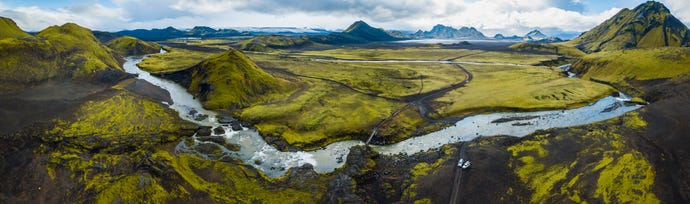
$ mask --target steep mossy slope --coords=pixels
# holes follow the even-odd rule
[[[72,79],[112,83],[117,81],[126,75],[121,67],[118,57],[108,48],[102,45],[93,35],[90,30],[71,23],[60,26],[52,26],[40,32],[34,37],[14,29],[2,30],[2,35],[7,37],[0,39],[0,64],[0,90],[7,93],[30,87],[50,79]],[[8,19],[3,19],[4,25],[14,25],[14,22]],[[5,33],[15,33],[10,35]]]
[[[668,46],[673,47],[686,46],[690,44],[690,33],[685,25],[671,14],[669,10],[661,3],[650,1],[640,5],[632,10],[624,9],[611,18],[589,31],[584,33],[572,41],[582,50],[588,52],[608,51],[629,48],[647,48]]]
[[[8,18],[0,17],[0,39],[9,38],[33,38],[33,37],[19,28],[14,21]]]
[[[580,73],[582,78],[606,83],[610,84],[631,94],[640,94],[639,90],[634,90],[630,83],[634,81],[648,81],[662,79],[668,79],[683,75],[690,74],[690,48],[675,48],[668,47],[664,48],[625,50],[595,53],[587,55],[577,61],[573,65],[573,71]]]
[[[51,26],[38,33],[36,36],[47,40],[50,45],[63,57],[64,64],[69,69],[74,70],[74,77],[87,76],[96,72],[108,69],[123,70],[118,61],[110,50],[100,43],[100,41],[94,36],[90,30],[73,23],[68,23],[61,26]]]
[[[251,105],[252,103],[257,102],[267,94],[277,93],[285,89],[288,83],[269,74],[256,65],[253,61],[240,51],[233,49],[212,56],[198,64],[188,69],[171,73],[163,73],[162,76],[170,78],[188,88],[188,91],[200,99],[205,107],[211,109],[243,108]]]
[[[108,42],[106,45],[115,51],[122,56],[141,55],[159,53],[162,47],[159,44],[150,42],[146,42],[133,37],[124,36],[119,38],[118,38]]]

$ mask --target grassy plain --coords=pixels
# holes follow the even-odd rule
[[[182,70],[193,66],[216,53],[210,52],[206,52],[196,51],[178,48],[164,47],[168,51],[165,53],[153,54],[138,64],[139,67],[144,70],[153,73],[168,72],[172,72]]]
[[[427,60],[434,61],[447,60],[461,56],[479,53],[484,51],[476,50],[446,49],[419,47],[413,47],[411,48],[405,48],[393,49],[383,48],[379,49],[375,48],[370,49],[358,48],[344,48],[315,51],[306,51],[300,54],[305,56],[312,57],[332,58],[350,60]]]
[[[474,80],[465,87],[452,91],[437,99],[440,103],[438,111],[442,116],[449,116],[469,114],[479,112],[543,109],[563,109],[586,104],[610,94],[614,91],[611,87],[589,81],[573,78],[566,78],[558,71],[548,67],[528,66],[484,65],[462,65],[474,75]]]
[[[311,57],[318,57],[351,60],[419,60],[440,61],[447,60],[473,62],[506,63],[513,64],[537,64],[541,62],[556,59],[557,55],[547,55],[533,54],[521,52],[504,52],[477,50],[461,49],[449,49],[430,47],[410,47],[394,49],[387,48],[375,49],[351,48],[345,48],[317,51],[306,51],[299,54]]]
[[[316,61],[308,59],[298,58],[280,58],[275,55],[257,54],[251,54],[252,59],[256,61],[265,68],[275,68],[287,70],[293,73],[306,76],[322,78],[336,81],[347,85],[358,91],[369,94],[391,98],[398,98],[431,91],[451,86],[453,84],[461,82],[467,78],[466,74],[454,65],[434,63],[357,63]]]

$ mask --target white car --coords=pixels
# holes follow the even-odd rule
[[[458,162],[457,166],[461,168],[466,169],[469,167],[470,167],[471,164],[469,160],[465,160],[461,158]]]
[[[466,169],[470,167],[470,161],[466,161],[462,166],[463,169]]]

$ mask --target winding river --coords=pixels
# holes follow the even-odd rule
[[[129,73],[138,74],[138,78],[142,79],[169,91],[173,102],[169,107],[178,112],[181,118],[203,126],[221,127],[225,130],[225,134],[214,136],[223,136],[229,142],[240,146],[240,151],[233,151],[219,145],[224,152],[225,156],[239,159],[252,166],[264,172],[268,177],[278,177],[283,175],[291,168],[311,164],[316,172],[322,173],[331,172],[345,164],[350,147],[364,144],[364,142],[352,140],[333,143],[321,149],[313,151],[283,152],[266,143],[256,130],[244,127],[239,131],[234,131],[229,127],[218,122],[217,113],[204,109],[199,101],[195,100],[193,96],[187,92],[185,88],[171,81],[153,76],[149,73],[138,68],[136,64],[142,61],[145,57],[127,57],[123,68]],[[621,97],[606,97],[590,105],[575,109],[517,113],[494,113],[467,117],[459,121],[454,125],[433,133],[413,138],[394,144],[383,146],[372,145],[373,149],[383,154],[395,155],[400,154],[412,154],[423,151],[435,150],[446,144],[472,140],[480,136],[507,135],[519,137],[527,135],[537,130],[544,129],[582,125],[617,117],[625,113],[643,107],[639,105],[625,105],[624,101],[629,101],[630,97],[621,93]],[[180,142],[177,147],[178,151],[194,153],[206,158],[205,155],[197,152],[184,142]],[[207,143],[218,144],[196,140],[194,135],[195,145]],[[197,120],[199,115],[209,116],[201,120]]]

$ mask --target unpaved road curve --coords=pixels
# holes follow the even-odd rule
[[[424,93],[403,97],[403,101],[409,102],[409,104],[396,111],[387,118],[383,120],[375,126],[372,130],[370,137],[366,140],[367,146],[374,136],[378,133],[378,129],[393,118],[406,109],[411,105],[415,106],[422,117],[425,120],[432,123],[438,123],[442,122],[447,123],[453,123],[457,121],[453,119],[437,119],[431,118],[427,115],[437,112],[433,108],[429,103],[429,100],[442,96],[448,92],[459,88],[463,87],[472,81],[473,77],[472,73],[467,70],[459,64],[452,64],[456,67],[464,72],[467,77],[464,81],[452,85],[448,87]]]

